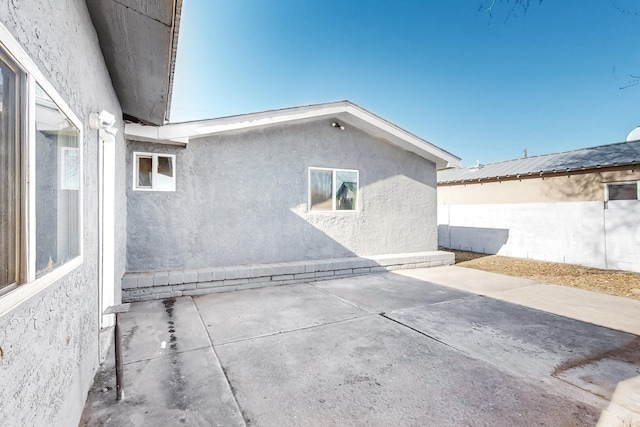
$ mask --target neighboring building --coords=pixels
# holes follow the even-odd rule
[[[468,250],[477,252],[640,272],[640,230],[636,220],[640,215],[640,140],[462,168],[438,171],[438,212],[439,244],[445,248]]]
[[[57,426],[78,424],[87,394],[110,339],[112,316],[101,315],[104,308],[120,301],[119,280],[125,270],[126,217],[124,116],[162,125],[168,105],[181,0],[153,2],[153,6],[129,0],[52,1],[26,0],[1,3],[0,15],[0,426]]]
[[[436,169],[460,163],[458,158],[347,101],[342,101],[203,121],[172,124],[157,127],[129,124],[126,128],[128,143],[127,274],[123,283],[126,300],[139,300],[228,290],[230,286],[257,286],[308,279],[320,260],[333,260],[320,274],[355,274],[372,267],[388,266],[387,261],[371,262],[352,258],[397,254],[397,265],[443,263],[445,254],[432,254],[434,259],[425,259],[424,252],[437,251],[436,196]],[[282,263],[295,263],[285,270]]]

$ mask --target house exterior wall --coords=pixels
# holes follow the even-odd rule
[[[294,261],[437,250],[435,168],[433,163],[350,126],[343,131],[332,127],[330,118],[279,125],[193,140],[184,148],[129,141],[128,166],[127,270],[131,272],[158,271],[243,264]],[[351,169],[359,171],[359,208],[357,212],[307,212],[308,167]],[[145,192],[132,190],[132,156],[134,151],[176,154],[177,188],[176,192]]]
[[[438,184],[438,205],[474,204],[529,203],[543,203],[589,201],[604,201],[604,183],[609,182],[640,180],[640,168],[625,167],[618,170],[601,170],[578,173],[573,172],[569,175],[547,176],[531,178],[492,180],[485,182],[471,182],[464,184]]]
[[[9,31],[68,105],[83,123],[83,235],[83,263],[69,274],[61,278],[8,312],[0,314],[0,426],[37,426],[76,425],[80,418],[88,390],[99,362],[98,273],[98,132],[89,129],[89,114],[104,109],[121,118],[121,111],[100,51],[96,35],[83,0],[24,0],[19,2],[4,2],[0,9],[0,21]],[[116,277],[122,277],[125,265],[125,239],[126,225],[124,219],[116,225]],[[124,192],[124,172],[115,183],[120,194],[116,196],[116,217],[124,218],[126,203]],[[123,123],[119,122],[120,135],[117,139],[116,159],[124,165],[125,147],[122,135]]]

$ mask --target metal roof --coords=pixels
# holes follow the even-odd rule
[[[477,180],[502,177],[508,177],[580,170],[634,164],[640,163],[640,140],[574,150],[565,152],[542,155],[485,164],[475,165],[470,167],[446,169],[438,172],[437,183],[444,183]]]

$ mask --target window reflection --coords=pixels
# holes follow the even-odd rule
[[[35,187],[36,209],[36,276],[38,277],[80,255],[80,166],[81,162],[79,147],[80,132],[41,87],[36,85],[36,180]]]

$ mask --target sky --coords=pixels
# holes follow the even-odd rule
[[[204,119],[342,100],[352,102],[459,157],[466,166],[522,157],[524,148],[532,156],[625,141],[627,134],[640,123],[640,85],[627,87],[640,72],[640,1],[628,0],[532,0],[526,11],[511,0],[496,0],[491,13],[484,13],[491,0],[415,0],[411,1],[355,0],[183,0],[170,118],[172,122]]]

